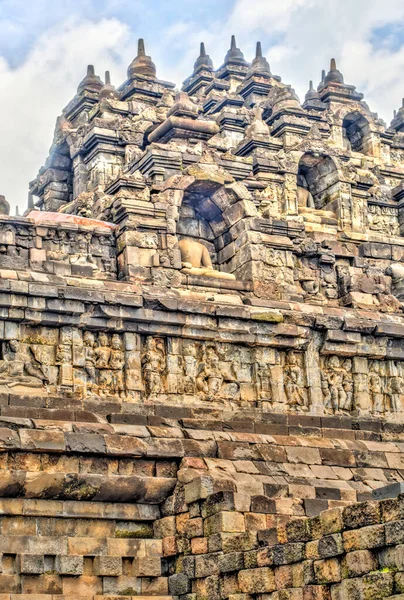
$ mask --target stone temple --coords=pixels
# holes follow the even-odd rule
[[[346,83],[334,60],[301,104],[293,89],[272,72],[258,42],[255,59],[248,63],[234,38],[221,66],[216,70],[202,43],[193,71],[178,92],[173,84],[159,79],[142,40],[121,87],[114,87],[107,72],[104,83],[91,66],[57,122],[50,153],[31,186],[25,216],[10,216],[6,198],[0,200],[0,600],[127,600],[351,600],[404,599],[404,433],[404,107],[399,109],[389,127],[373,113],[354,86]]]

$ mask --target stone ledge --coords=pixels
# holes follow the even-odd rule
[[[5,515],[20,515],[26,517],[49,517],[86,519],[93,518],[105,520],[146,521],[153,521],[159,518],[160,511],[157,505],[136,503],[137,504],[98,502],[100,503],[88,501],[84,503],[79,501],[46,500],[13,498],[0,498],[0,516]]]

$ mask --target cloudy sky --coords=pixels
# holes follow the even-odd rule
[[[114,85],[119,85],[125,78],[126,68],[136,53],[137,37],[145,37],[146,50],[153,58],[160,78],[180,83],[190,74],[201,41],[205,41],[207,50],[217,67],[221,64],[233,33],[248,60],[252,59],[256,40],[261,41],[274,73],[293,85],[302,99],[311,78],[317,85],[322,68],[328,68],[330,58],[335,57],[347,83],[353,84],[364,93],[370,108],[389,123],[404,94],[404,0],[174,0],[53,0],[0,0],[0,194],[5,194],[14,208],[25,210],[28,184],[45,160],[52,138],[55,119],[74,94],[88,64],[94,64],[99,75],[110,69]]]

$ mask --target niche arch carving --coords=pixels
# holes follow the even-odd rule
[[[206,174],[203,170],[192,177],[185,176],[183,180],[178,182],[178,187],[182,189],[182,193],[177,196],[176,203],[177,207],[176,232],[177,241],[183,257],[183,262],[190,263],[193,269],[210,269],[213,273],[199,273],[203,275],[215,276],[214,272],[220,278],[233,279],[237,278],[235,257],[236,251],[234,243],[241,233],[242,229],[236,226],[241,220],[259,216],[256,208],[247,189],[241,184],[235,182],[226,181],[219,173]],[[197,242],[205,247],[209,252],[196,250],[198,256],[193,260],[184,253],[186,239],[190,242],[188,246],[190,253]],[[234,275],[228,278],[223,275]]]

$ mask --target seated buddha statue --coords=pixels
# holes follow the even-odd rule
[[[209,277],[218,279],[235,280],[235,275],[215,270],[213,267],[209,253],[206,247],[201,243],[195,240],[187,238],[179,240],[179,247],[181,255],[182,272],[186,274]]]

